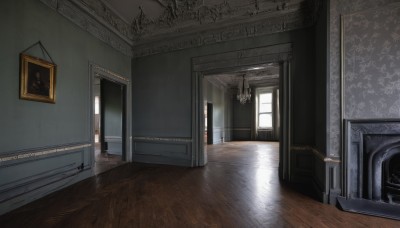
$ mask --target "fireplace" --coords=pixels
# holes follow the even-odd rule
[[[385,174],[384,178],[385,182],[383,191],[384,191],[385,200],[390,203],[393,204],[400,204],[400,154],[397,154],[391,159],[385,163]]]
[[[343,210],[396,219],[400,220],[400,124],[400,120],[347,120],[345,123],[345,144],[343,161],[344,179],[343,197],[338,198],[339,205]]]
[[[363,198],[378,201],[386,202],[392,204],[396,202],[392,200],[393,193],[400,191],[400,188],[396,188],[397,184],[396,179],[397,175],[395,167],[397,167],[395,161],[400,153],[400,135],[394,134],[390,135],[376,134],[364,134],[363,139],[364,149],[363,170],[366,175],[364,175]]]

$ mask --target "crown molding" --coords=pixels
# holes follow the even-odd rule
[[[205,21],[198,15],[194,18],[186,18],[185,14],[196,15],[192,9],[182,9],[177,17],[171,19],[171,23],[191,23],[192,26],[181,28],[176,24],[167,29],[161,21],[157,22],[145,20],[146,14],[141,14],[130,24],[116,13],[116,11],[102,0],[40,0],[45,4],[83,29],[120,52],[131,57],[139,57],[174,51],[241,39],[295,30],[312,26],[315,22],[318,15],[321,0],[304,0],[291,5],[284,3],[274,11],[268,10],[264,12],[259,9],[244,16],[236,16],[239,9],[234,8],[224,12],[220,5],[209,7],[209,18],[213,18],[213,11],[218,12],[218,18],[213,21]],[[156,32],[160,28],[164,29],[160,32]],[[214,11],[212,7],[217,7]]]
[[[95,37],[111,46],[113,48],[128,56],[132,57],[132,47],[133,43],[124,29],[128,28],[121,25],[125,22],[121,19],[117,20],[115,16],[110,16],[106,21],[106,14],[113,15],[111,10],[105,10],[103,16],[98,16],[94,10],[89,7],[80,0],[39,0],[52,9]],[[103,6],[107,9],[106,5]]]
[[[139,57],[162,53],[180,50],[208,45],[247,38],[260,36],[299,29],[309,27],[314,24],[314,17],[305,18],[305,11],[301,10],[277,15],[273,17],[263,18],[256,21],[231,25],[225,27],[221,27],[210,30],[199,31],[185,35],[176,35],[172,37],[167,36],[158,38],[152,42],[141,44],[133,44],[133,57]]]

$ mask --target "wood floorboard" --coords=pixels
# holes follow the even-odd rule
[[[0,227],[165,227],[356,227],[400,227],[399,221],[343,212],[332,206],[320,203],[296,191],[280,182],[278,176],[278,144],[263,142],[233,142],[208,146],[208,164],[201,168],[188,168],[159,165],[128,163],[59,191],[0,217]]]

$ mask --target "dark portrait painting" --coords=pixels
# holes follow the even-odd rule
[[[41,59],[26,55],[21,55],[21,75],[20,98],[23,99],[38,101],[51,103],[55,103],[55,66],[54,64]]]
[[[28,63],[28,72],[27,91],[30,94],[32,94],[44,96],[49,96],[50,83],[50,70],[47,68],[32,63]]]

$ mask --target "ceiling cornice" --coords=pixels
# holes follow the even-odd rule
[[[304,14],[300,11],[296,11],[291,13],[281,15],[274,17],[261,19],[257,21],[248,22],[228,26],[205,30],[194,33],[190,33],[178,36],[177,35],[160,37],[158,39],[141,44],[134,44],[133,49],[133,56],[138,57],[173,51],[180,50],[218,43],[236,40],[246,38],[253,37],[294,30],[304,28],[311,26],[314,22],[310,21],[304,20]]]
[[[204,15],[196,14],[192,8],[178,8],[173,13],[171,8],[166,7],[164,15],[155,22],[146,19],[146,15],[142,12],[135,19],[131,25],[124,19],[107,3],[100,0],[40,0],[44,3],[89,33],[126,55],[134,57],[138,57],[167,52],[217,43],[270,34],[304,28],[313,25],[316,19],[321,0],[299,0],[292,4],[286,4],[287,0],[274,1],[277,5],[276,10],[256,8],[260,0],[255,1],[254,11],[243,16],[243,12],[238,9],[225,9],[230,7],[227,1],[219,5],[196,8],[200,13],[199,8],[204,9]],[[189,4],[198,4],[199,0],[191,0],[182,2]],[[178,25],[182,24],[189,25],[184,27]],[[176,0],[179,4],[183,4],[180,0]],[[191,18],[187,15],[196,15]],[[172,13],[177,14],[171,18]],[[171,24],[170,29],[166,24]],[[234,17],[231,15],[242,15]]]
[[[105,17],[100,16],[94,11],[80,0],[40,0],[45,4],[84,30],[88,32],[95,37],[106,43],[115,49],[128,56],[132,56],[132,48],[133,42],[124,33],[118,26]]]

